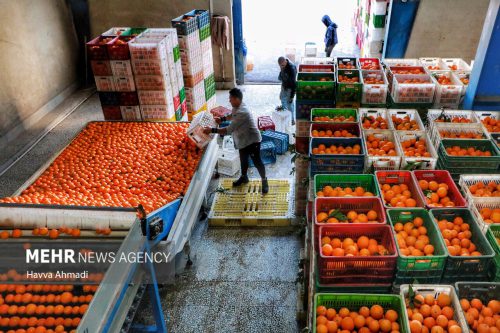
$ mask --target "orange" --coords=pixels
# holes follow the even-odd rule
[[[383,332],[390,332],[392,328],[392,326],[391,321],[390,321],[386,319],[381,319],[379,322],[380,330]]]
[[[342,319],[341,325],[340,325],[343,330],[351,331],[353,330],[355,326],[354,325],[354,320],[350,317],[346,317]]]
[[[369,238],[365,236],[358,237],[357,244],[360,249],[367,249],[369,245]]]
[[[444,293],[440,293],[438,296],[437,300],[437,304],[441,307],[445,307],[450,305],[451,304],[451,300],[450,296]]]
[[[370,309],[370,314],[373,318],[378,320],[382,318],[384,314],[383,308],[379,305],[373,305]]]
[[[366,322],[365,317],[362,315],[357,315],[354,319],[354,326],[358,329],[359,329],[365,326]]]
[[[411,320],[410,323],[410,332],[413,333],[421,333],[422,329],[422,325],[419,321],[415,320]]]
[[[377,212],[373,210],[370,210],[369,212],[368,210],[367,217],[369,221],[373,221],[377,220],[378,216]]]

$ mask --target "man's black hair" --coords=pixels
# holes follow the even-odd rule
[[[234,88],[229,91],[230,96],[235,97],[241,100],[243,100],[243,94],[241,90],[237,88]]]

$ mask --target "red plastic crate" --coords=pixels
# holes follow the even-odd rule
[[[396,170],[392,171],[376,171],[374,176],[376,176],[380,194],[385,208],[390,209],[398,209],[415,208],[413,207],[400,207],[388,205],[385,201],[383,197],[382,186],[384,184],[394,185],[399,184],[406,184],[408,187],[413,199],[416,200],[416,207],[425,207],[425,202],[422,198],[420,194],[419,187],[411,171],[401,171]]]
[[[458,188],[454,182],[449,172],[445,170],[414,170],[413,173],[417,182],[421,180],[434,181],[438,183],[445,183],[448,187],[448,196],[455,204],[454,208],[467,208],[467,202],[461,194]],[[432,207],[427,204],[425,198],[426,198],[423,192],[418,185],[419,194],[421,197],[427,208],[441,208],[439,207]]]
[[[360,69],[365,70],[380,70],[381,68],[380,64],[380,60],[377,58],[359,58],[359,64]]]
[[[106,120],[122,120],[122,117],[121,110],[120,106],[102,106],[103,113],[105,121]]]
[[[92,73],[93,71],[94,76],[111,76],[113,75],[111,66],[109,60],[92,60],[91,63]]]
[[[112,41],[115,37],[107,37],[99,36],[92,40],[87,43],[88,56],[90,60],[107,60],[110,58],[109,57],[106,44]]]
[[[310,139],[309,137],[296,137],[296,141],[295,146],[296,152],[307,155],[309,154],[309,150],[310,144],[309,145]]]
[[[361,138],[361,130],[359,124],[355,123],[311,123],[310,128],[310,137],[314,137],[312,136],[314,130],[321,131],[325,131],[329,130],[333,132],[338,131],[346,130],[350,133],[355,135],[353,137]],[[343,138],[342,136],[337,138]],[[322,137],[322,136],[315,136],[318,137]],[[323,136],[324,137],[328,136]]]
[[[300,64],[299,67],[298,72],[334,72],[334,65],[310,65]]]
[[[331,197],[321,197],[315,199],[313,215],[313,219],[315,224],[315,228],[316,232],[321,226],[329,225],[326,223],[318,223],[317,218],[318,213],[323,212],[328,212],[332,209],[337,209],[346,214],[351,210],[355,210],[358,214],[362,213],[366,214],[368,211],[373,210],[378,214],[378,223],[364,223],[348,224],[351,225],[360,225],[365,226],[382,224],[386,224],[387,222],[385,211],[381,199],[377,197],[358,197],[354,198],[350,197],[343,197],[339,198]],[[347,223],[340,223],[334,225],[347,225]]]
[[[391,227],[386,225],[328,225],[319,228],[318,237],[318,266],[320,283],[392,283],[395,275],[397,259],[397,252]],[[365,236],[376,239],[378,243],[382,245],[388,250],[390,254],[386,256],[324,256],[320,247],[322,237],[326,237],[342,239],[351,238],[355,241],[361,236]]]
[[[109,57],[109,59],[114,60],[126,60],[130,59],[130,55],[128,42],[134,38],[133,36],[118,36],[107,44],[107,48]],[[121,42],[126,42],[122,45]]]
[[[119,95],[120,105],[127,106],[139,105],[139,99],[136,91],[133,92],[120,92]]]
[[[270,116],[260,116],[262,117],[258,117],[258,126],[259,130],[263,131],[268,130],[275,130],[275,125]]]

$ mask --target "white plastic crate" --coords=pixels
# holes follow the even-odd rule
[[[207,110],[210,111],[214,108],[217,107],[217,102],[216,95],[212,96],[207,102]]]
[[[424,131],[425,127],[416,109],[388,109],[388,116],[391,128],[395,130],[398,130],[396,125],[394,124],[393,117],[402,119],[406,117],[409,117],[410,121],[415,121],[418,125],[420,131]]]
[[[225,135],[222,142],[222,148],[221,152],[225,152],[227,154],[225,155],[232,154],[238,156],[239,156],[239,152],[236,149],[234,145],[234,141],[231,135]]]
[[[443,66],[446,70],[457,71],[471,71],[471,68],[463,59],[459,58],[441,58]]]
[[[132,65],[133,71],[135,75],[162,75],[169,74],[167,64],[165,59],[142,59],[140,60],[132,60]]]
[[[233,176],[237,174],[240,170],[240,160],[238,155],[233,154],[223,151],[222,151],[219,156],[217,162],[217,169],[218,173],[224,175],[229,176]]]
[[[363,127],[363,122],[365,117],[369,117],[370,116],[376,118],[380,117],[386,120],[388,128],[387,129],[391,130],[393,129],[392,124],[389,120],[388,111],[386,108],[360,108],[358,109],[359,121],[360,125],[362,129],[369,129]]]
[[[175,44],[177,44],[177,30],[174,28],[147,28],[141,35],[141,37],[167,37],[170,43]]]
[[[203,148],[213,139],[213,134],[205,134],[203,131],[204,127],[208,127],[212,128],[217,127],[217,125],[211,113],[209,112],[201,112],[195,115],[187,131],[188,136],[199,148]]]
[[[297,49],[296,45],[292,44],[288,44],[286,45],[285,46],[284,53],[286,58],[290,59],[291,61],[295,63],[297,59]]]
[[[120,106],[121,113],[123,121],[141,121],[142,119],[140,106]]]
[[[394,77],[392,89],[392,96],[395,103],[432,103],[434,98],[435,88],[435,84],[429,75],[394,74]],[[415,79],[423,80],[426,83],[405,83],[405,80],[410,80]]]
[[[482,121],[487,117],[494,119],[498,121],[500,120],[500,111],[475,111],[475,114],[478,120],[479,121],[480,121],[485,131],[485,132],[490,133],[491,133],[484,124],[482,124]]]
[[[308,65],[331,65],[335,63],[335,61],[333,57],[303,57],[301,60],[301,64]]]
[[[213,62],[212,52],[210,51],[203,55],[202,59],[203,65],[203,72],[204,78],[206,78],[212,74],[214,73]]]
[[[384,63],[387,67],[394,66],[400,67],[411,66],[420,66],[420,63],[418,59],[410,58],[387,58],[383,60],[383,65]]]
[[[431,71],[431,75],[436,85],[436,90],[434,103],[434,107],[438,108],[442,107],[453,108],[457,108],[460,103],[460,101],[463,89],[463,86],[460,80],[453,76],[451,71],[437,72]],[[439,84],[438,79],[441,75],[451,80],[451,84],[447,85],[443,85]]]
[[[275,125],[275,130],[278,132],[287,133],[287,131],[291,126],[291,120],[292,114],[289,110],[279,111],[273,110],[272,114],[271,115],[273,121]]]
[[[304,57],[316,57],[317,53],[317,47],[316,43],[312,42],[306,42],[305,45]]]
[[[432,127],[435,122],[440,118],[447,118],[451,122],[455,124],[460,124],[454,121],[462,118],[466,119],[470,122],[467,123],[479,123],[479,120],[474,112],[469,110],[448,110],[432,109],[428,109],[427,116],[429,127]]]
[[[383,0],[381,1],[371,1],[370,8],[370,16],[375,15],[386,15],[387,7],[387,1]]]
[[[112,60],[110,61],[111,67],[111,69],[114,76],[132,76],[133,74],[132,68],[130,60]]]
[[[362,94],[362,104],[386,104],[388,89],[388,84],[386,76],[382,70],[362,70],[363,89]],[[374,78],[378,80],[381,80],[385,83],[379,84],[371,84],[364,82],[368,78]]]
[[[429,128],[428,132],[432,142],[436,150],[439,150],[439,145],[442,139],[454,139],[447,137],[443,137],[442,133],[444,132],[453,133],[458,135],[462,133],[470,133],[476,135],[482,135],[483,139],[487,139],[488,137],[483,128],[481,124],[476,123],[468,124],[444,123],[438,122],[433,124],[433,126]],[[467,138],[469,140],[473,140],[475,139]]]
[[[161,121],[172,122],[176,121],[175,116],[175,111],[173,107],[173,103],[167,105],[141,105],[141,111],[142,119],[146,121]]]
[[[436,166],[438,157],[437,153],[431,141],[427,135],[425,131],[395,131],[395,135],[397,143],[401,152],[402,159],[400,168],[403,169],[407,168],[408,165],[414,165],[416,169],[429,170],[434,170]],[[413,139],[418,140],[423,138],[426,143],[426,150],[430,153],[431,157],[418,157],[406,156],[402,144],[402,142]]]
[[[200,109],[206,101],[205,98],[205,91],[204,82],[202,81],[196,85],[192,88],[185,88],[186,98],[188,105],[190,105],[193,111],[196,110]]]
[[[94,76],[95,80],[97,91],[100,91],[104,92],[109,91],[115,91],[115,85],[114,81],[113,76]]]
[[[385,36],[385,33],[386,29],[384,28],[377,28],[371,25],[370,25],[368,29],[368,40],[373,41],[380,41],[384,40]]]
[[[446,68],[444,68],[440,58],[434,57],[422,57],[424,58],[419,58],[420,63],[426,70],[431,71],[435,71],[446,70]]]
[[[160,39],[161,38],[147,37],[138,36],[132,40],[128,43],[132,61],[133,60],[154,59],[158,60],[165,59],[167,53],[166,44],[166,38]]]
[[[170,81],[167,76],[157,75],[136,75],[135,78],[136,90],[165,90],[170,88]]]
[[[500,197],[484,197],[474,196],[470,190],[469,187],[478,183],[483,182],[486,186],[490,182],[494,182],[500,185],[500,174],[472,174],[468,175],[461,175],[460,177],[459,184],[466,199],[469,203],[471,203],[478,200],[482,202],[491,202],[493,203],[500,202]]]
[[[485,233],[490,225],[495,223],[487,223],[481,215],[481,210],[485,208],[490,208],[491,210],[496,209],[500,209],[500,200],[494,200],[490,201],[482,199],[476,199],[469,203],[469,207],[483,233]]]
[[[119,92],[126,92],[135,91],[135,87],[134,78],[133,76],[113,76],[114,80],[115,90]]]
[[[374,171],[383,170],[398,170],[400,169],[402,153],[396,141],[395,134],[394,136],[395,131],[387,130],[363,130],[363,138],[367,153],[365,167],[365,171],[372,171],[372,168]],[[369,135],[373,135],[382,140],[392,141],[395,147],[396,156],[381,156],[369,155],[368,150],[367,139]]]
[[[462,94],[460,95],[464,96],[466,92],[467,88],[469,84],[470,76],[471,72],[469,71],[453,71],[453,74],[451,74],[461,82],[463,86],[462,89]]]
[[[148,90],[138,91],[138,95],[139,101],[141,105],[166,105],[173,102],[173,96],[171,91],[169,89],[165,90]]]
[[[212,43],[211,38],[204,39],[206,40],[201,41],[201,52],[203,53],[212,52]]]

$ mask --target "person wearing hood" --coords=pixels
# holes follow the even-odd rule
[[[290,60],[282,56],[278,58],[278,63],[280,67],[280,73],[278,78],[281,82],[280,100],[284,109],[289,110],[292,114],[292,125],[294,125],[295,121],[293,100],[295,96],[296,88],[296,77],[297,73],[296,66]]]
[[[234,88],[229,91],[229,100],[232,107],[232,113],[226,117],[215,117],[215,121],[219,124],[230,119],[231,122],[229,126],[222,128],[216,128],[204,127],[204,134],[215,133],[222,135],[230,134],[233,138],[235,148],[239,150],[241,169],[241,175],[238,180],[233,182],[234,187],[240,186],[249,182],[247,174],[249,166],[249,158],[251,158],[261,177],[262,181],[262,193],[266,194],[269,190],[265,167],[261,158],[260,151],[262,137],[254,118],[243,102],[243,94],[239,88]]]
[[[332,21],[328,15],[324,15],[322,19],[323,24],[327,27],[324,40],[325,44],[325,48],[326,56],[330,57],[333,49],[338,42],[337,33],[337,24]]]

